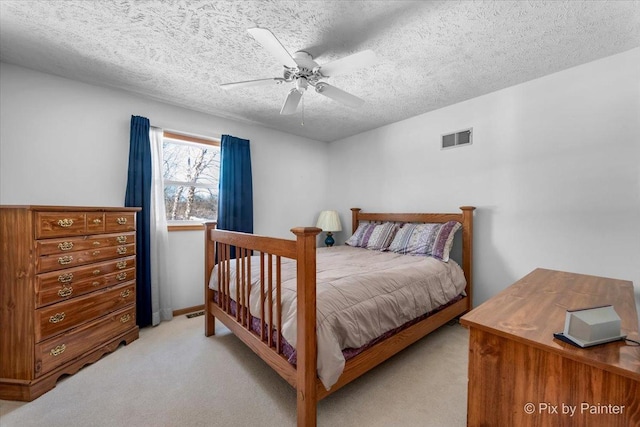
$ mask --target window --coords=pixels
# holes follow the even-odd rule
[[[163,171],[166,217],[170,225],[198,222],[217,219],[219,173],[220,165],[220,142],[215,140],[178,134],[165,131],[163,137]]]

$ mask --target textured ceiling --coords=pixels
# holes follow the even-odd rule
[[[124,89],[150,98],[223,117],[249,122],[322,141],[333,141],[629,49],[640,46],[640,1],[195,1],[5,1],[0,2],[0,61],[94,84]],[[306,50],[320,65],[365,49],[372,49],[378,57],[377,65],[348,74],[327,78],[327,82],[366,100],[358,110],[345,106],[309,90],[304,96],[304,127],[300,109],[296,115],[282,116],[278,113],[291,85],[279,85],[223,91],[217,86],[222,83],[282,76],[282,65],[248,34],[247,29],[258,26],[270,29],[288,51]]]

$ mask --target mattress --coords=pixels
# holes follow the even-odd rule
[[[317,317],[316,321],[318,354],[317,361],[318,376],[327,390],[338,380],[344,368],[345,360],[343,350],[363,347],[380,336],[446,304],[463,293],[466,283],[462,269],[452,260],[445,262],[429,257],[396,254],[346,246],[317,249],[317,280],[316,293]],[[281,334],[294,349],[297,341],[296,308],[296,265],[294,260],[282,258],[282,321]],[[260,318],[260,257],[254,255],[251,262],[252,285],[250,295],[250,311],[252,316]],[[217,273],[215,267],[209,285],[211,289],[217,290]],[[230,282],[230,295],[235,296],[235,277]]]

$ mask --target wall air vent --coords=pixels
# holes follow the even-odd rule
[[[451,148],[464,145],[470,145],[472,142],[472,128],[471,128],[449,134],[442,135],[442,149]]]

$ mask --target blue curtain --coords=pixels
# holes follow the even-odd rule
[[[137,213],[136,249],[137,255],[136,273],[137,279],[137,293],[136,297],[137,307],[137,323],[141,328],[152,324],[151,280],[150,251],[150,223],[152,168],[151,155],[151,147],[149,134],[150,124],[148,118],[137,116],[131,116],[128,180],[125,198],[125,206],[142,207],[141,211]]]
[[[252,188],[252,178],[249,140],[242,139],[227,135],[223,135],[221,141],[220,177],[219,184],[218,211],[218,229],[253,233],[253,211]]]

